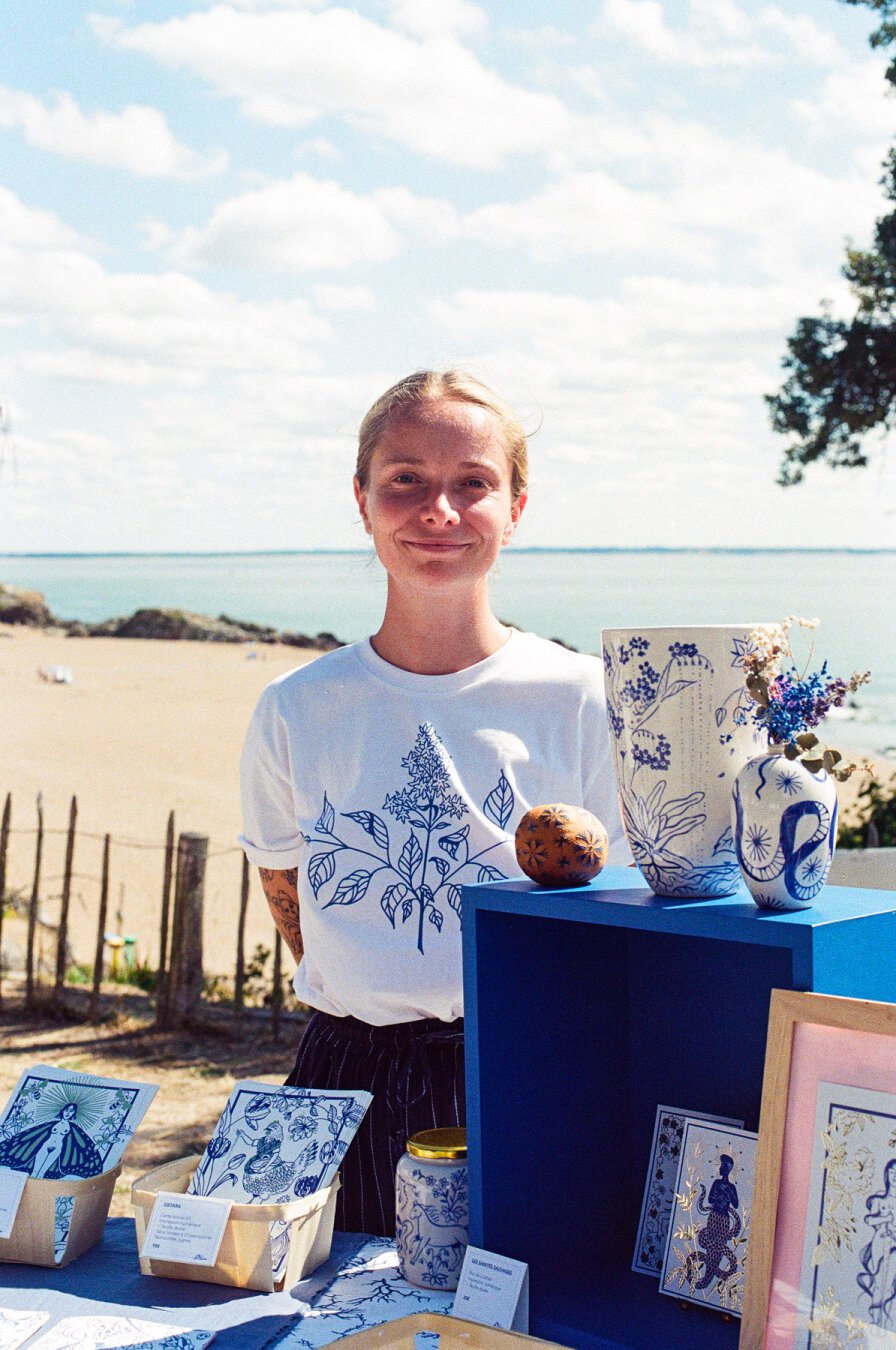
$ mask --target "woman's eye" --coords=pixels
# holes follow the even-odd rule
[[[415,482],[414,475],[409,472],[403,472],[394,476],[392,482],[402,485],[406,485]]]
[[[476,489],[485,489],[489,486],[483,478],[473,477],[466,480],[466,486]]]

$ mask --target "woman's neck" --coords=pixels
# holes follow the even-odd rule
[[[421,592],[410,594],[398,591],[390,583],[386,611],[381,627],[370,639],[376,653],[391,664],[414,673],[433,675],[453,673],[465,669],[491,656],[506,643],[510,630],[498,620],[492,612],[485,587],[476,594],[471,605],[470,596],[465,595],[461,604],[452,595]]]

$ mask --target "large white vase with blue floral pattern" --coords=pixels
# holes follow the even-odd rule
[[[726,626],[610,629],[602,633],[609,727],[623,826],[637,866],[656,895],[685,898],[708,898],[732,894],[741,882],[729,813],[734,777],[758,746],[752,715],[753,703],[746,690],[742,660],[754,623]]]
[[[791,761],[780,754],[767,752],[750,760],[737,774],[733,791],[732,820],[736,850],[743,878],[756,904],[761,908],[792,911],[811,907],[827,880],[836,842],[837,800],[835,783],[823,769],[813,773],[797,760]]]

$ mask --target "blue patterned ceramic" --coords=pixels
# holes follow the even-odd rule
[[[767,753],[750,760],[738,773],[734,782],[732,814],[736,851],[743,879],[760,909],[795,910],[810,908],[826,882],[836,844],[837,802],[835,783],[823,769],[815,774],[798,761],[788,761],[782,754]]]
[[[462,1158],[436,1158],[415,1156],[410,1150],[399,1161],[396,1173],[396,1241],[400,1274],[411,1283],[423,1288],[447,1290],[456,1289],[468,1241],[468,1181],[465,1147]],[[425,1131],[424,1135],[446,1133],[441,1131]],[[408,1142],[410,1148],[421,1135]]]
[[[610,741],[614,756],[622,821],[633,856],[644,878],[658,896],[708,898],[734,893],[740,878],[730,819],[730,798],[734,777],[756,748],[751,699],[746,691],[742,661],[754,623],[728,626],[614,629],[602,633]]]

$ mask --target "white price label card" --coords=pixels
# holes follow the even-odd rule
[[[147,1228],[140,1254],[145,1259],[175,1261],[193,1265],[211,1266],[215,1264],[233,1201],[192,1195],[160,1192],[157,1196]]]
[[[528,1264],[470,1246],[466,1251],[452,1310],[454,1316],[507,1330],[528,1334],[529,1277]]]
[[[29,1179],[29,1173],[0,1167],[0,1238],[6,1239],[10,1237],[25,1185]]]

